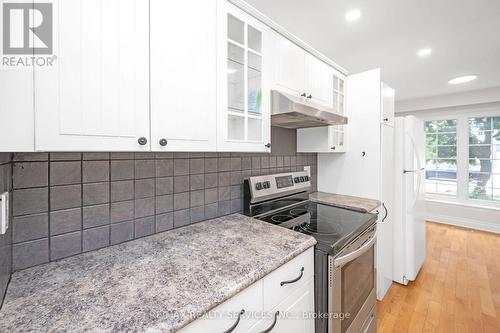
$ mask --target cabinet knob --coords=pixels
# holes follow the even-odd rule
[[[141,137],[138,139],[138,143],[141,145],[146,145],[147,143],[147,138],[143,137]]]
[[[366,152],[364,150],[362,153],[363,158],[364,157],[366,156]]]
[[[383,121],[385,122],[389,121],[389,118],[384,118]]]
[[[271,148],[271,143],[269,143],[264,146],[267,148]]]
[[[307,95],[305,92],[300,95],[302,97],[306,97]]]
[[[311,94],[307,96],[308,99],[312,99],[312,95]]]
[[[337,148],[334,146],[332,146],[331,149],[334,150]]]
[[[166,146],[168,142],[167,140],[163,138],[163,140],[162,138],[159,142],[160,146]]]

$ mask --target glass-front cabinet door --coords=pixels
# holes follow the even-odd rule
[[[268,83],[269,63],[268,47],[266,45],[270,32],[269,28],[245,12],[224,0],[219,0],[218,36],[219,40],[218,65],[218,151],[251,151],[266,152],[270,151],[270,92]]]
[[[345,115],[345,76],[337,72],[334,72],[333,77],[333,108],[335,112],[340,114]],[[346,125],[337,125],[335,126],[331,126],[330,130],[330,134],[331,146],[332,152],[346,152],[345,135]]]

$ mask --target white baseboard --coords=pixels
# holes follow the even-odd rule
[[[450,225],[489,232],[496,233],[500,234],[500,224],[493,224],[487,223],[477,220],[456,217],[430,213],[426,213],[426,220]]]

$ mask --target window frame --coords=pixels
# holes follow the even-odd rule
[[[415,115],[425,122],[429,121],[457,119],[457,196],[425,192],[425,196],[426,200],[456,203],[473,207],[483,207],[496,209],[500,209],[500,202],[469,198],[469,118],[494,117],[500,117],[500,112],[498,106],[472,107],[449,108],[449,109],[431,113],[426,112],[422,115]],[[425,135],[425,126],[424,128],[424,137]]]
[[[468,147],[469,147],[468,152],[468,176],[470,180],[470,174],[474,172],[470,168],[470,161],[472,160],[470,157],[470,147],[482,147],[489,146],[491,154],[491,149],[496,146],[500,147],[500,143],[494,143],[493,140],[488,144],[471,144],[469,138]],[[471,201],[482,201],[495,203],[500,203],[500,199],[495,201],[496,200],[480,199],[470,199],[470,181],[468,187],[468,196]],[[481,172],[479,171],[475,174],[489,174],[492,182],[497,177],[495,176],[500,176],[500,172],[496,174],[493,169],[489,172]],[[469,117],[468,119],[469,137],[470,135],[470,120],[473,119],[484,118],[488,119],[495,118],[500,118],[500,116],[490,116],[486,117]],[[488,160],[494,163],[494,161],[499,161],[499,159],[494,157],[490,155],[490,158],[485,158],[481,157],[476,159],[481,160]],[[496,131],[500,131],[500,128],[496,129],[492,127],[489,131],[491,136]],[[500,190],[500,188],[493,187],[493,183],[491,187],[484,187],[485,189],[489,188],[493,191],[494,190]],[[488,133],[488,130],[484,131]]]
[[[454,159],[456,162],[457,168],[456,177],[456,181],[457,185],[456,194],[449,194],[434,192],[429,192],[425,191],[426,195],[435,196],[442,198],[449,198],[453,199],[458,197],[458,186],[459,188],[458,181],[459,181],[458,176],[458,119],[455,117],[446,117],[446,118],[430,120],[425,120],[424,123],[425,150],[425,159],[427,165],[427,137],[428,133],[425,130],[425,123],[429,122],[438,121],[456,121],[456,126],[455,130],[456,142],[455,147],[456,151],[456,155]],[[452,160],[447,158],[440,158],[437,150],[437,155],[434,161],[445,160]],[[439,134],[448,134],[453,132],[438,132],[434,133],[437,137]],[[438,136],[436,139],[436,149],[440,146],[438,143]],[[427,175],[424,180],[427,184]],[[441,146],[445,147],[444,145]]]

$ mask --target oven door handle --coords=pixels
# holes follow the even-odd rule
[[[334,266],[336,267],[340,267],[349,262],[359,257],[370,249],[374,244],[376,240],[375,234],[374,234],[369,237],[369,238],[361,247],[354,251],[341,257],[335,259],[334,262]]]

